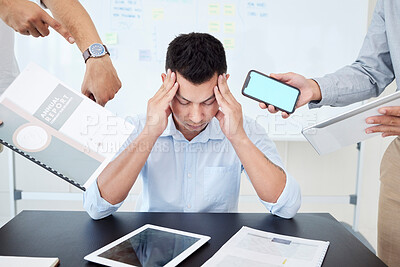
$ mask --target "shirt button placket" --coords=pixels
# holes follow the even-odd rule
[[[186,177],[187,177],[186,181],[186,185],[187,187],[185,201],[186,199],[186,209],[189,210],[191,209],[193,205],[192,201],[194,196],[193,195],[195,190],[194,189],[193,184],[194,186],[193,175],[193,170],[195,162],[194,159],[195,155],[194,154],[191,150],[192,146],[192,144],[188,144],[186,148],[187,148],[186,155],[187,155],[186,170]]]

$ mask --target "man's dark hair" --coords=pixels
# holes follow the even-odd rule
[[[166,70],[169,69],[174,72],[178,72],[187,80],[194,84],[200,84],[211,79],[215,73],[220,74],[226,73],[227,68],[225,52],[221,42],[210,34],[202,33],[190,33],[188,34],[182,34],[177,37],[169,44],[166,59]]]

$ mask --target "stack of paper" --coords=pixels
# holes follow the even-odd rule
[[[52,258],[30,257],[24,257],[4,256],[0,256],[0,266],[24,267],[28,266],[33,267],[53,267],[58,266],[59,262],[59,258]]]

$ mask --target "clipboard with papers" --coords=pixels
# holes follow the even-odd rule
[[[400,91],[375,100],[366,104],[344,113],[306,128],[302,129],[302,134],[320,155],[324,155],[337,150],[343,147],[363,141],[367,139],[382,134],[380,133],[365,134],[365,129],[374,125],[366,124],[366,119],[371,116],[382,115],[378,111],[381,107],[396,106],[400,106]]]

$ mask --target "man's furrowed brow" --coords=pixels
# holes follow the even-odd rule
[[[178,93],[175,94],[185,101],[190,102],[192,101],[188,100],[182,96]]]
[[[213,93],[213,95],[206,99],[207,100],[201,101],[203,102],[201,103],[206,102],[216,97],[215,96]]]
[[[175,94],[185,101],[189,102],[193,102],[185,98],[178,93]],[[216,97],[215,96],[214,94],[205,100],[200,103],[202,103],[206,102]]]

